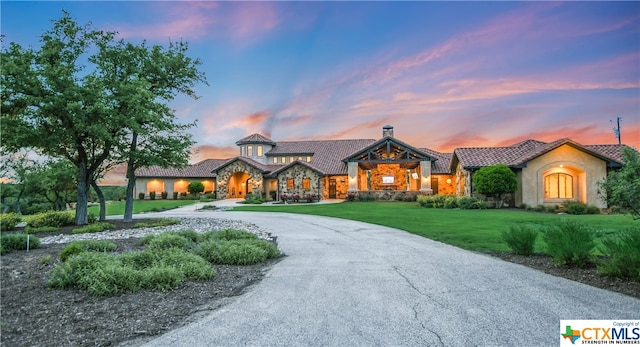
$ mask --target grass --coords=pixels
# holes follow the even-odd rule
[[[508,209],[496,210],[429,209],[420,207],[414,202],[407,203],[397,202],[348,202],[350,203],[294,206],[244,206],[234,207],[234,211],[281,212],[307,214],[343,218],[391,227],[407,231],[431,239],[456,246],[464,249],[482,251],[511,251],[501,236],[503,231],[508,231],[511,225],[552,225],[564,220],[575,221],[589,225],[600,231],[599,235],[603,236],[629,227],[634,222],[630,217],[621,215],[560,215]],[[539,237],[534,248],[536,252],[543,252],[544,242]]]
[[[200,200],[134,200],[133,213],[135,214],[145,212],[152,212],[175,208],[193,204]],[[114,202],[116,201],[106,204],[106,215],[124,215],[125,201]],[[87,213],[91,213],[97,216],[100,212],[99,206],[90,206]]]

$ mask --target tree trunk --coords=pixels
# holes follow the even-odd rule
[[[91,185],[94,189],[99,200],[100,208],[99,217],[99,221],[105,221],[106,219],[106,204],[105,200],[104,195],[101,189],[94,180],[92,180]]]
[[[128,166],[127,171],[127,176],[129,177],[127,181],[126,198],[125,203],[124,222],[132,222],[133,209],[134,197],[134,191],[136,178],[133,172],[129,172],[130,170]]]
[[[133,209],[134,197],[133,195],[136,181],[135,172],[136,165],[135,164],[135,159],[133,154],[137,148],[137,139],[138,135],[137,132],[132,132],[132,139],[130,145],[128,162],[126,175],[127,181],[127,185],[125,207],[123,222],[132,222]]]
[[[78,167],[77,181],[78,189],[77,193],[76,212],[76,217],[75,221],[76,225],[84,225],[88,224],[88,202],[89,188],[91,180],[87,169],[85,163],[81,163]]]

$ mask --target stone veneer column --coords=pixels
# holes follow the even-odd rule
[[[433,191],[431,187],[431,162],[429,161],[421,161],[420,164],[421,179],[420,184],[420,191],[427,194],[433,194]]]
[[[348,191],[358,191],[358,163],[356,162],[348,162]]]

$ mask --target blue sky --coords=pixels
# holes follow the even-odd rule
[[[640,148],[640,2],[200,2],[21,2],[1,1],[1,29],[6,41],[38,47],[38,36],[50,26],[50,20],[59,18],[64,8],[80,23],[92,22],[97,29],[119,32],[120,39],[166,45],[171,40],[184,40],[190,43],[190,56],[200,59],[210,85],[198,85],[199,99],[178,98],[173,104],[177,116],[186,122],[198,119],[198,126],[193,132],[198,152],[193,161],[211,157],[224,158],[239,154],[234,141],[257,131],[275,140],[380,138],[382,125],[391,124],[398,138],[413,145],[450,153],[455,147],[508,145],[528,138],[549,141],[567,137],[584,144],[616,144],[610,121],[622,116],[622,142]]]

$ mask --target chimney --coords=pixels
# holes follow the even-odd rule
[[[387,125],[383,127],[383,137],[394,137],[393,128],[391,125]]]

